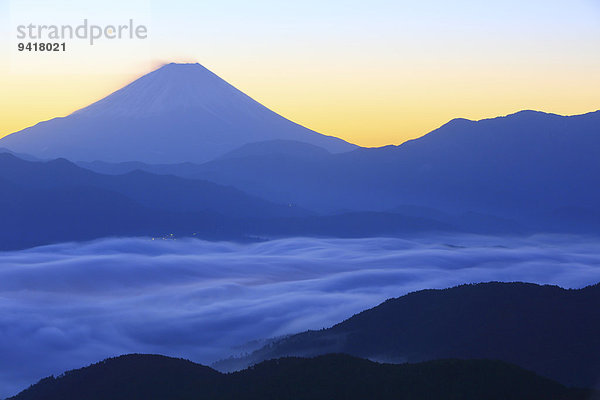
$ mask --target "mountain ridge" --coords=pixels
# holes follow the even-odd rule
[[[600,311],[589,304],[600,304],[600,283],[579,289],[564,289],[557,286],[517,282],[509,283],[490,282],[486,283],[462,285],[446,289],[430,289],[413,292],[398,298],[390,299],[369,310],[365,310],[329,328],[318,331],[308,331],[274,341],[247,356],[229,359],[213,364],[219,370],[236,370],[263,360],[291,356],[310,357],[328,353],[346,353],[358,357],[388,362],[419,362],[441,358],[496,359],[515,364],[567,385],[590,387],[600,384],[600,317]]]
[[[135,162],[116,164],[98,162],[78,164],[101,173],[120,174],[138,169],[161,175],[174,175],[189,179],[197,179],[235,188],[256,197],[328,215],[361,212],[401,214],[406,217],[423,217],[434,220],[446,214],[440,222],[461,227],[474,232],[502,232],[506,233],[543,232],[597,234],[600,224],[600,167],[596,149],[600,148],[600,111],[569,117],[532,111],[526,111],[506,116],[478,121],[455,120],[420,138],[400,145],[377,148],[360,148],[347,152],[331,154],[313,145],[287,140],[276,140],[256,142],[240,146],[207,163],[150,164]],[[415,215],[411,214],[410,205],[418,205],[422,209]],[[423,210],[432,210],[432,215],[423,214]]]
[[[25,153],[40,158],[55,158],[62,157],[75,161],[94,161],[98,160],[116,162],[139,161],[150,163],[205,162],[247,143],[275,139],[284,139],[310,143],[334,152],[349,151],[357,147],[338,138],[320,134],[291,121],[268,109],[199,64],[172,64],[166,65],[139,78],[102,99],[67,116],[48,120],[1,138],[0,145],[16,152]]]
[[[126,173],[113,175],[100,174],[80,167],[64,159],[45,161],[25,161],[9,153],[0,153],[0,189],[11,195],[0,197],[0,217],[4,228],[0,233],[0,250],[19,249],[64,241],[84,241],[109,236],[157,236],[192,237],[210,240],[229,240],[242,241],[306,235],[336,237],[395,236],[403,233],[445,230],[455,231],[456,227],[423,217],[412,217],[389,213],[354,212],[335,215],[320,215],[292,204],[275,203],[246,193],[235,188],[206,181],[169,175],[159,175],[135,169]]]
[[[441,360],[423,363],[398,365],[380,364],[346,355],[334,354],[309,359],[287,358],[264,362],[246,370],[225,375],[204,366],[185,360],[156,355],[131,354],[105,360],[85,368],[69,371],[58,377],[48,377],[15,396],[10,400],[54,400],[70,398],[130,400],[144,399],[211,400],[239,399],[244,400],[264,399],[299,400],[349,400],[369,398],[383,400],[405,398],[442,398],[450,400],[501,399],[589,399],[596,394],[589,390],[568,388],[515,366],[498,361],[484,360]]]

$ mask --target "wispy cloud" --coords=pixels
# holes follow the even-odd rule
[[[0,397],[13,394],[42,377],[93,362],[106,357],[129,352],[158,353],[185,357],[201,363],[208,363],[237,352],[233,347],[252,340],[329,326],[386,299],[424,288],[441,288],[467,282],[499,281],[523,281],[558,284],[564,287],[580,287],[600,281],[600,257],[595,239],[561,236],[538,236],[526,238],[494,238],[478,236],[448,236],[408,240],[381,238],[349,240],[296,238],[251,244],[213,243],[198,240],[154,241],[142,238],[108,239],[82,244],[63,244],[0,254]]]

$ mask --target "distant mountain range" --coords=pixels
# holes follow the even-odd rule
[[[430,230],[514,234],[549,232],[598,234],[600,230],[600,111],[569,117],[530,111],[479,121],[455,119],[423,137],[394,147],[358,148],[339,139],[321,135],[293,123],[260,105],[198,64],[169,64],[139,79],[111,95],[67,117],[54,119],[0,139],[0,147],[29,162],[65,157],[78,163],[65,168],[66,160],[6,167],[0,174],[0,183],[15,185],[13,199],[4,199],[5,205],[22,211],[20,218],[26,218],[25,205],[35,209],[43,190],[65,190],[66,186],[108,191],[83,197],[68,212],[81,209],[75,220],[87,220],[86,213],[107,213],[119,220],[120,210],[129,209],[122,225],[108,217],[101,228],[90,223],[77,235],[73,229],[72,241],[104,234],[128,235],[167,230],[185,235],[197,231],[190,222],[204,221],[204,237],[231,239],[250,236],[316,235],[354,237],[418,232]],[[45,219],[34,213],[31,217],[53,224],[61,213],[62,194],[54,193],[39,211],[57,218]],[[67,237],[48,232],[42,242]],[[186,213],[205,213],[205,219]],[[64,225],[73,219],[64,213]],[[32,173],[21,175],[20,168]]]
[[[245,357],[228,359],[215,364],[219,370],[237,370],[265,360],[289,356],[311,357],[331,353],[343,353],[384,362],[416,362],[447,358],[476,359],[496,359],[515,364],[567,385],[583,387],[600,386],[600,306],[600,284],[577,290],[566,290],[559,287],[520,283],[486,283],[474,285],[466,285],[444,290],[424,290],[389,300],[372,309],[363,312],[328,329],[297,334],[275,341]]]
[[[248,154],[243,156],[221,158],[202,165],[191,176],[233,186],[252,194],[275,201],[292,203],[309,209],[325,211],[358,210],[389,211],[405,205],[416,205],[451,213],[475,212],[494,215],[549,229],[593,221],[595,230],[600,226],[600,162],[596,154],[600,146],[600,112],[571,117],[533,112],[522,112],[510,116],[480,121],[454,120],[422,138],[401,145],[372,149],[361,149],[337,155],[283,155],[273,152],[269,156]]]
[[[245,192],[277,203],[290,204],[322,213],[338,213],[358,211],[390,212],[410,217],[426,218],[474,231],[512,232],[546,231],[600,233],[600,162],[597,156],[600,145],[600,111],[583,115],[567,117],[530,111],[523,111],[509,116],[480,121],[454,120],[423,137],[397,146],[369,149],[363,148],[339,154],[329,154],[319,147],[291,141],[278,140],[248,144],[205,164],[148,165],[141,163],[109,164],[100,162],[79,164],[100,172],[117,174],[137,169],[210,181],[235,187]]]
[[[0,197],[0,218],[3,228],[0,234],[1,241],[0,249],[18,248],[64,241],[85,240],[108,236],[157,236],[171,234],[190,236],[195,232],[203,238],[243,238],[240,226],[230,222],[235,219],[253,218],[256,214],[263,218],[290,217],[309,214],[296,208],[272,203],[245,194],[235,189],[197,180],[155,175],[139,171],[117,176],[102,175],[79,167],[63,159],[46,162],[28,162],[3,152],[0,156],[0,185],[2,192],[10,195]]]
[[[477,360],[444,360],[415,364],[394,365],[380,364],[343,355],[331,355],[310,359],[288,358],[265,362],[243,371],[225,375],[209,368],[185,360],[149,355],[128,355],[103,361],[86,368],[70,371],[56,378],[46,378],[17,395],[11,400],[54,400],[75,399],[98,400],[162,400],[166,399],[181,400],[259,400],[267,399],[290,400],[436,399],[457,400],[502,400],[519,399],[593,400],[597,394],[583,389],[571,389],[522,369],[499,361]]]
[[[285,140],[273,140],[246,144],[204,164],[187,163],[169,164],[82,162],[78,166],[64,159],[44,162],[23,154],[0,153],[0,184],[10,196],[2,196],[0,212],[6,228],[0,235],[0,249],[19,248],[68,240],[86,240],[106,236],[154,236],[163,234],[232,240],[297,236],[362,237],[436,231],[494,234],[524,234],[538,232],[582,233],[596,235],[600,232],[600,163],[596,157],[600,144],[600,111],[572,118],[534,112],[522,112],[511,116],[476,122],[456,120],[422,138],[402,145],[333,154],[314,144]]]
[[[327,216],[314,213],[289,204],[277,204],[244,193],[234,188],[203,181],[164,175],[157,175],[137,170],[121,175],[104,175],[79,167],[63,158],[47,162],[26,161],[8,153],[0,153],[0,189],[9,195],[0,196],[0,218],[3,228],[0,232],[0,250],[15,249],[66,241],[78,241],[110,236],[159,236],[172,235],[217,240],[255,240],[259,238],[311,235],[341,237],[353,237],[400,234],[436,230],[456,230],[452,226],[429,219],[382,213],[359,212]]]
[[[319,134],[290,121],[263,106],[235,88],[199,64],[177,64],[171,63],[140,78],[103,99],[66,117],[49,120],[0,139],[0,147],[45,159],[66,158],[75,161],[93,161],[98,160],[114,162],[137,161],[154,163],[205,162],[247,143],[277,139],[292,140],[317,145],[333,153],[352,150],[357,147],[337,138]]]

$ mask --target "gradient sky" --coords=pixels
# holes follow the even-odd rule
[[[552,1],[406,1],[307,1],[300,2],[224,0],[219,1],[165,0],[96,1],[86,0],[0,0],[0,137],[40,121],[67,114],[101,98],[164,62],[198,62],[276,112],[312,129],[365,146],[396,144],[422,135],[455,117],[478,119],[508,114],[523,109],[533,109],[562,114],[578,114],[600,109],[600,0]],[[148,25],[149,37],[146,41],[103,42],[93,46],[68,43],[69,52],[56,54],[25,54],[16,52],[16,25],[23,23],[54,24],[79,24],[85,18],[100,24],[124,23],[130,18]]]

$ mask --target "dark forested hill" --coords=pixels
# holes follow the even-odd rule
[[[226,360],[215,365],[221,369],[237,369],[263,360],[288,356],[311,356],[335,352],[346,353],[361,357],[391,362],[414,362],[444,358],[487,358],[504,360],[566,384],[589,387],[600,383],[600,284],[577,290],[566,290],[559,287],[520,283],[488,283],[473,285],[466,285],[444,290],[425,290],[387,301],[328,329],[303,333],[279,340],[244,358]]]
[[[225,375],[203,366],[185,360],[149,355],[129,355],[106,360],[86,368],[70,371],[59,377],[46,378],[16,396],[11,400],[55,400],[74,399],[97,400],[203,400],[261,400],[266,399],[291,400],[436,399],[479,400],[540,399],[589,400],[594,393],[584,390],[567,388],[557,383],[515,366],[498,361],[482,360],[442,360],[416,364],[393,365],[376,363],[343,355],[329,355],[311,359],[288,358],[264,362],[244,371]]]

